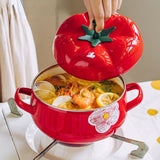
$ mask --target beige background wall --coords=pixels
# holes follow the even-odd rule
[[[119,12],[135,21],[139,28],[141,32],[144,43],[144,49],[142,58],[138,62],[128,73],[123,76],[127,82],[135,82],[151,80],[160,79],[160,39],[159,41],[160,33],[160,13],[159,9],[160,5],[160,0],[123,0],[122,6]],[[49,66],[56,63],[53,57],[52,50],[52,46],[53,40],[56,30],[65,19],[71,15],[77,13],[86,11],[82,0],[23,0],[23,2],[27,17],[32,29],[35,42],[37,50],[37,54],[39,66],[40,71]]]

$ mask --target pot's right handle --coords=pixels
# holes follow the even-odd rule
[[[126,85],[126,90],[129,91],[134,90],[138,90],[138,96],[134,99],[128,102],[126,107],[127,111],[128,111],[135,107],[139,104],[140,104],[143,98],[143,92],[141,87],[136,83],[131,83]]]
[[[19,94],[24,94],[30,96],[31,96],[32,91],[31,90],[30,88],[19,88],[16,90],[15,97],[15,101],[19,107],[28,112],[31,114],[33,114],[33,107],[30,105],[26,103],[21,99]]]

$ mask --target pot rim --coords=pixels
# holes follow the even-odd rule
[[[62,111],[73,112],[88,112],[100,110],[100,109],[108,107],[116,103],[122,98],[126,90],[126,85],[125,80],[121,77],[123,76],[118,76],[122,82],[123,84],[123,89],[124,89],[122,94],[121,95],[117,100],[110,104],[103,107],[92,109],[85,109],[85,110],[83,109],[79,110],[65,109],[49,104],[39,98],[33,89],[36,79],[43,73],[50,69],[54,67],[54,68],[59,67],[61,67],[57,64],[50,66],[46,68],[40,72],[38,74],[34,79],[32,83],[32,84],[31,88],[34,95],[35,97],[36,95],[36,98],[46,105],[51,109],[57,109]],[[115,77],[112,79],[116,78],[118,77]]]

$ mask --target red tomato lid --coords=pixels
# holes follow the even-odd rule
[[[54,42],[54,55],[57,62],[65,71],[79,78],[88,80],[99,81],[108,79],[116,77],[125,73],[134,66],[141,56],[143,49],[143,42],[138,28],[132,20],[117,13],[111,17],[106,21],[104,25],[104,29],[99,34],[94,30],[88,30],[89,22],[88,13],[83,13],[74,15],[64,21],[58,30]]]

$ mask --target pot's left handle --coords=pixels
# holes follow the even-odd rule
[[[31,114],[33,114],[33,107],[30,105],[26,103],[21,99],[19,94],[24,94],[30,96],[31,96],[32,91],[31,90],[30,88],[19,88],[16,90],[15,97],[15,101],[19,107],[28,112]]]

